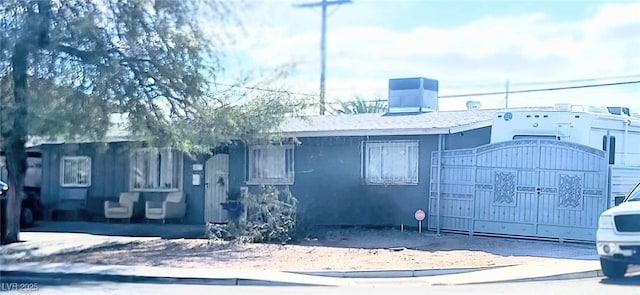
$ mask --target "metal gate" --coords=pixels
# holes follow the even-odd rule
[[[430,194],[429,227],[477,233],[483,233],[594,241],[599,214],[607,208],[606,196],[607,180],[607,159],[604,151],[569,142],[546,140],[513,140],[470,149],[443,151],[440,158],[437,152],[432,153],[432,164]],[[438,168],[442,169],[438,180]],[[438,192],[438,181],[440,181],[440,192]],[[439,158],[442,164],[438,167]]]

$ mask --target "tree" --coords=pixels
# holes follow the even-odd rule
[[[380,99],[376,99],[371,101],[366,100],[359,96],[353,101],[340,102],[338,107],[333,109],[333,114],[349,114],[372,113],[381,113],[387,111],[387,106],[386,102]]]
[[[188,153],[210,151],[213,146],[235,139],[256,136],[277,127],[288,113],[293,113],[304,106],[286,92],[255,92],[256,86],[285,76],[286,71],[279,71],[270,76],[271,80],[253,80],[243,76],[235,84],[226,86],[214,82],[222,71],[224,33],[214,34],[203,29],[203,19],[219,28],[237,24],[232,14],[239,2],[227,2],[223,0],[195,0],[191,1],[153,0],[5,0],[0,3],[0,114],[1,149],[5,151],[10,189],[6,215],[7,232],[3,240],[7,243],[19,240],[19,196],[23,189],[26,166],[26,143],[33,137],[81,138],[99,140],[104,137],[110,124],[110,113],[126,114],[130,133],[152,145],[173,147]]]

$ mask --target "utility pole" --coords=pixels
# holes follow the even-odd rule
[[[508,109],[509,107],[509,80],[507,79],[505,83],[505,108]]]
[[[305,8],[322,7],[321,36],[321,42],[320,46],[321,56],[321,66],[320,89],[320,115],[325,115],[325,82],[326,60],[326,34],[327,12],[327,7],[329,6],[347,4],[353,2],[350,0],[322,0],[321,2],[298,4],[293,6],[300,8]]]

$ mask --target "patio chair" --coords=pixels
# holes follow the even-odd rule
[[[134,214],[136,206],[135,205],[139,200],[140,196],[140,192],[121,192],[119,198],[119,202],[109,201],[104,201],[104,210],[105,216],[109,222],[110,219],[128,219],[129,223]]]
[[[161,202],[153,201],[147,201],[145,204],[145,217],[148,219],[152,219],[157,220],[162,219],[162,222],[165,223],[167,219],[181,219],[185,216],[186,212],[186,203],[185,196],[183,192],[171,192],[167,194],[165,201]]]

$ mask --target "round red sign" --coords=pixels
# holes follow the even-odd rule
[[[421,221],[425,219],[426,215],[424,211],[419,209],[419,210],[416,211],[414,215],[416,220]]]

